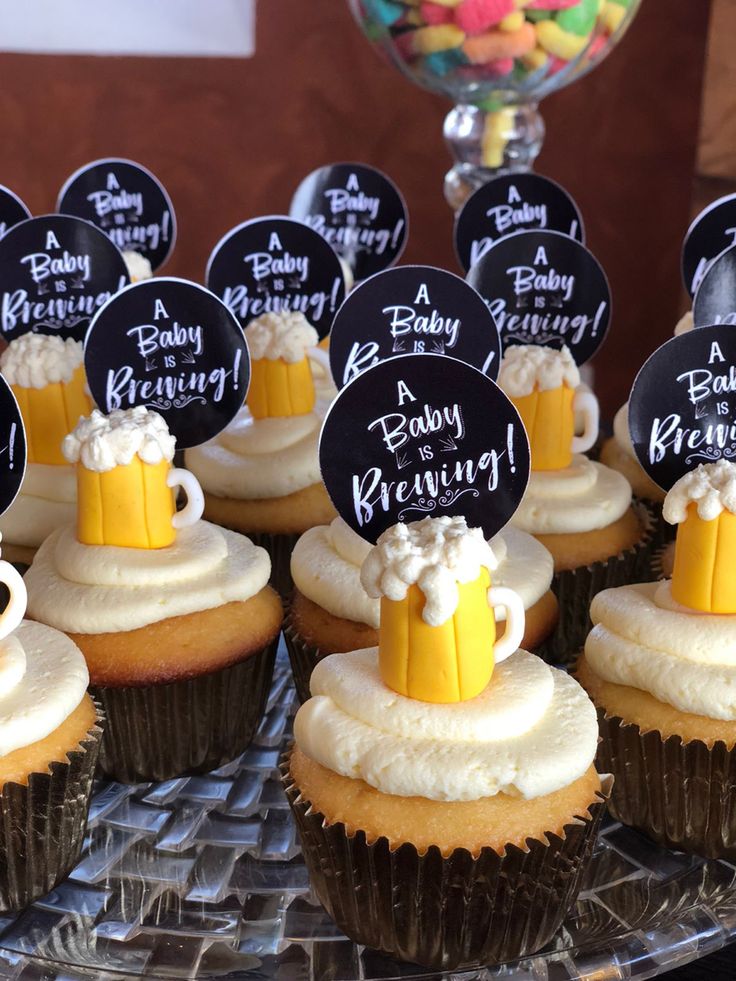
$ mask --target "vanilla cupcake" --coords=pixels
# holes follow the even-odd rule
[[[22,619],[25,606],[25,588],[19,575],[6,561],[0,562],[0,579],[10,592],[10,601],[0,618],[0,912],[17,911],[50,891],[72,870],[81,852],[102,731],[98,711],[87,692],[88,674],[83,655],[69,638],[52,628]]]
[[[724,460],[699,467],[679,480],[667,494],[664,505],[665,520],[678,526],[673,580],[624,586],[602,592],[593,601],[591,613],[594,624],[576,673],[598,708],[602,739],[597,760],[616,777],[610,808],[615,817],[669,847],[718,858],[736,858],[736,814],[732,805],[736,791],[736,580],[733,569],[736,534],[736,465]]]
[[[553,556],[555,573],[553,588],[561,605],[560,627],[550,650],[551,657],[563,656],[582,643],[589,626],[588,612],[591,598],[604,587],[630,580],[646,563],[650,541],[650,517],[646,509],[633,507],[631,487],[623,475],[582,455],[593,444],[598,434],[598,406],[590,392],[578,393],[581,375],[569,351],[529,345],[508,347],[503,358],[498,383],[518,409],[529,436],[531,452],[531,474],[528,488],[511,522],[516,527],[534,536]],[[574,413],[577,408],[587,416],[586,432],[580,437],[574,436]]]
[[[244,533],[268,549],[272,559],[275,585],[285,596],[290,590],[289,557],[299,535],[313,526],[329,522],[336,515],[321,479],[318,456],[318,440],[327,402],[333,391],[326,356],[317,350],[318,334],[301,313],[268,313],[251,321],[244,330],[252,359],[252,374],[246,405],[232,422],[210,442],[186,451],[186,464],[199,480],[205,492],[205,516],[219,525]],[[309,362],[317,362],[314,372]]]
[[[320,526],[307,530],[296,543],[291,559],[291,571],[295,587],[284,626],[284,634],[300,699],[304,702],[309,696],[309,678],[316,663],[324,656],[377,645],[380,614],[380,600],[367,594],[360,580],[360,569],[372,547],[338,517],[328,526]],[[490,543],[498,564],[493,580],[500,585],[511,588],[521,597],[525,610],[525,629],[521,644],[526,649],[535,650],[554,632],[558,616],[557,601],[550,588],[553,575],[553,558],[533,537],[509,526],[496,536]],[[505,620],[505,609],[499,606],[496,612],[500,624]]]
[[[121,781],[158,780],[214,768],[241,754],[251,740],[265,706],[282,615],[279,597],[268,586],[270,564],[267,553],[243,536],[200,520],[203,499],[196,480],[186,471],[172,469],[175,442],[161,416],[140,407],[104,416],[96,410],[63,441],[66,458],[76,466],[78,490],[77,523],[56,530],[42,545],[27,576],[29,616],[68,634],[86,658],[93,693],[102,702],[108,721],[100,759],[103,771]],[[188,499],[186,507],[177,513],[173,488],[183,486]]]
[[[122,253],[131,282],[136,283],[153,278],[153,271],[150,260],[141,253],[135,250],[125,250]]]
[[[56,336],[28,333],[11,342],[0,357],[0,371],[11,387],[20,407],[26,434],[28,461],[25,477],[19,494],[11,508],[0,517],[0,530],[3,540],[3,552],[7,560],[24,565],[30,564],[39,545],[55,529],[73,521],[76,508],[76,484],[74,470],[68,464],[61,451],[62,440],[81,416],[91,412],[92,402],[87,390],[83,362],[83,347],[81,342]]]
[[[595,709],[574,679],[515,646],[524,629],[509,590],[488,589],[498,564],[490,546],[460,518],[428,519],[388,529],[365,560],[361,579],[368,594],[380,600],[381,618],[378,646],[323,658],[312,673],[312,696],[294,718],[295,745],[284,767],[284,780],[314,892],[341,929],[351,940],[437,971],[497,963],[533,953],[548,943],[576,898],[603,807],[602,783],[593,764],[597,740]],[[493,604],[511,603],[510,630],[496,642]]]

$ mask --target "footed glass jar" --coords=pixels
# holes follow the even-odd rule
[[[367,37],[400,71],[421,87],[452,99],[455,104],[444,121],[444,137],[455,162],[445,177],[445,197],[456,211],[472,191],[499,173],[531,169],[544,141],[545,127],[537,106],[541,99],[587,73],[620,41],[642,0],[347,0],[352,12]]]

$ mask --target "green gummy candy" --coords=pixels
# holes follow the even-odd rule
[[[527,20],[534,23],[545,20],[551,20],[554,16],[554,11],[535,9],[525,9],[524,13]]]
[[[580,0],[580,2],[557,13],[556,21],[561,30],[581,36],[586,36],[590,34],[595,26],[599,10],[599,0]]]

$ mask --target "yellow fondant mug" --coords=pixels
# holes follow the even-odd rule
[[[459,601],[454,614],[440,626],[431,626],[421,617],[426,598],[418,585],[410,585],[404,600],[381,599],[379,640],[379,665],[383,681],[395,691],[408,697],[434,703],[450,703],[468,700],[478,695],[489,684],[495,664],[505,660],[520,647],[525,627],[525,613],[522,600],[516,592],[506,587],[491,586],[489,573],[484,568],[474,581],[458,584]],[[503,636],[496,640],[495,607],[505,607],[506,624]]]
[[[84,368],[81,364],[75,371],[70,381],[51,383],[40,389],[28,388],[16,385],[10,386],[18,402],[25,426],[28,451],[28,462],[49,465],[64,465],[68,463],[61,452],[61,445],[65,436],[73,429],[80,417],[89,415],[93,404],[87,390]]]
[[[734,569],[734,557],[736,553],[736,515],[725,510],[717,517],[711,520],[704,520],[698,514],[696,504],[691,503],[688,508],[686,520],[678,525],[671,588],[673,598],[679,603],[691,609],[706,613],[719,614],[736,614],[736,575]]]
[[[330,377],[329,357],[324,350],[314,347],[307,350],[304,358],[297,362],[287,362],[283,359],[254,359],[251,363],[251,377],[246,403],[254,419],[286,417],[307,414],[313,410],[316,399],[314,383],[310,360]]]
[[[0,617],[0,639],[7,637],[19,626],[25,614],[27,603],[27,593],[25,584],[21,575],[10,563],[4,560],[0,560],[0,582],[6,586],[9,594],[9,599],[5,608]]]
[[[174,543],[177,530],[194,524],[201,518],[204,508],[204,496],[197,479],[188,469],[172,468],[168,460],[149,465],[136,456],[131,462],[102,473],[92,471],[79,464],[77,470],[78,509],[77,514],[77,537],[80,542],[91,545],[108,545],[152,549],[163,548]],[[177,512],[175,488],[182,488],[187,498],[186,506]]]
[[[531,470],[536,471],[560,470],[569,466],[574,453],[582,453],[590,449],[597,441],[599,429],[599,404],[593,393],[574,389],[566,385],[543,391],[536,389],[528,395],[511,397],[521,417],[529,438],[531,453]],[[575,436],[575,419],[577,413],[582,417],[584,425],[583,434]]]

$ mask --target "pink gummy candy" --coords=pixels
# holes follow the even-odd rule
[[[420,4],[420,14],[422,19],[426,25],[434,26],[453,22],[454,13],[453,9],[428,0],[424,0]]]
[[[458,26],[468,35],[477,35],[497,24],[515,9],[513,0],[463,0],[455,10],[455,20]]]

